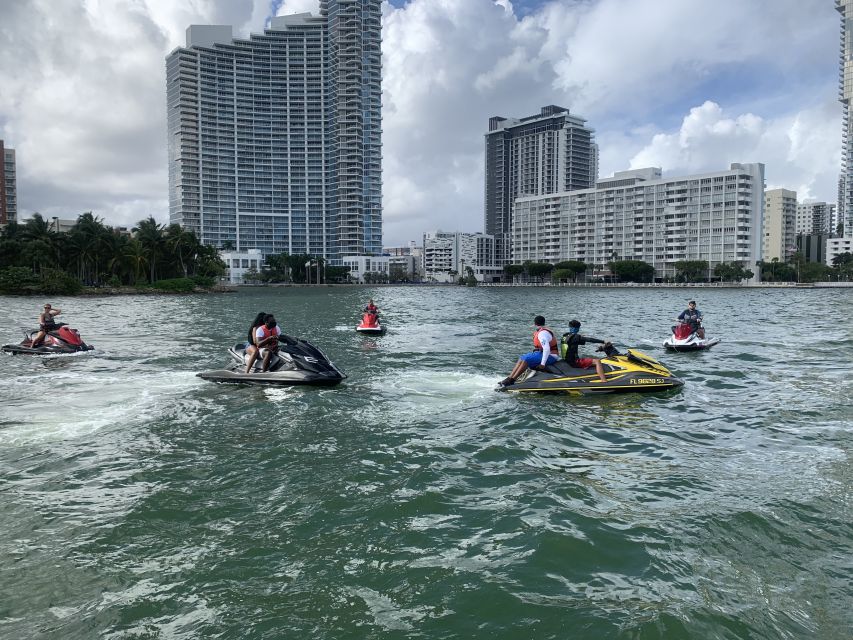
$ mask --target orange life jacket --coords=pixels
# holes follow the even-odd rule
[[[549,341],[549,345],[551,352],[555,352],[557,345],[557,341],[554,332],[548,328],[544,326],[535,329],[533,333],[533,342],[535,350],[538,351],[544,350],[543,349],[539,339],[539,332],[544,331],[542,330],[548,331],[551,335],[551,340]]]
[[[274,351],[278,349],[278,342],[277,337],[281,334],[281,329],[277,326],[270,330],[266,326],[262,325],[256,328],[256,343],[260,343],[261,341],[270,337],[277,338],[269,343],[264,348]],[[257,337],[257,329],[262,329],[266,335],[262,338]]]

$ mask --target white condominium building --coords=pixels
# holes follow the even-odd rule
[[[423,271],[426,278],[441,281],[451,281],[457,277],[465,275],[469,266],[477,273],[482,273],[485,267],[495,267],[495,236],[479,233],[469,233],[436,231],[423,234]]]
[[[782,262],[787,261],[796,250],[796,235],[795,231],[798,208],[796,192],[781,188],[765,191],[764,231],[763,244],[763,260],[771,261],[775,258]]]
[[[835,227],[837,226],[836,205],[824,202],[810,201],[806,201],[797,205],[795,235],[814,234],[821,234],[826,235],[835,233]]]
[[[851,102],[853,98],[853,0],[835,0],[836,8],[841,15],[839,83],[839,99],[842,104],[842,163],[839,184],[838,213],[840,222],[844,223],[844,236],[853,238],[853,123],[850,112]]]
[[[317,254],[335,262],[343,255],[382,252],[381,183],[381,0],[320,0],[320,15],[301,14],[272,18],[269,28],[246,39],[234,38],[230,25],[191,25],[187,30],[187,46],[175,49],[166,60],[170,221],[195,232],[206,245],[233,245],[237,250],[258,249],[263,253]]]
[[[658,277],[675,276],[675,263],[682,260],[707,260],[711,268],[722,262],[738,262],[750,268],[762,257],[762,222],[764,191],[764,165],[759,163],[743,164],[734,163],[728,171],[663,179],[659,168],[618,172],[611,178],[598,181],[596,188],[544,196],[517,198],[512,228],[513,262],[521,263],[527,260],[554,263],[565,260],[581,260],[600,271],[612,260],[642,260],[654,266]]]

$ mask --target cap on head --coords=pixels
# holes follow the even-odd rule
[[[542,315],[537,315],[534,319],[534,324],[537,326],[544,326],[545,324],[545,319]]]

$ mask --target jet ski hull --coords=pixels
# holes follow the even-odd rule
[[[683,386],[684,382],[655,360],[639,352],[629,350],[628,354],[611,356],[602,359],[607,382],[601,382],[595,370],[571,368],[563,359],[549,366],[547,371],[528,370],[515,384],[498,387],[498,391],[521,393],[562,393],[572,395],[599,395],[625,393],[643,393],[672,391]]]
[[[662,344],[668,351],[681,352],[690,352],[707,350],[719,343],[720,339],[716,338],[708,340],[681,341],[670,338]]]
[[[94,347],[83,342],[76,330],[68,328],[65,323],[59,323],[54,330],[49,331],[40,345],[34,348],[30,344],[37,334],[39,330],[24,331],[25,338],[20,344],[9,344],[1,346],[2,351],[13,355],[67,355],[94,350]]]
[[[384,325],[380,326],[375,326],[369,327],[361,326],[357,326],[356,329],[357,332],[365,335],[381,335],[385,333],[386,329]]]
[[[279,351],[271,357],[269,371],[262,371],[262,358],[257,358],[250,373],[246,373],[246,344],[238,344],[228,350],[232,360],[225,368],[198,373],[198,377],[211,382],[268,386],[335,386],[347,377],[318,349],[306,341],[289,339],[279,347]]]
[[[301,372],[295,371],[273,372],[254,372],[247,374],[245,372],[226,369],[221,369],[198,373],[197,376],[205,380],[218,383],[247,384],[266,386],[296,386],[301,385],[324,386],[334,386],[340,383],[344,377],[338,376],[333,377],[312,375],[305,375]]]

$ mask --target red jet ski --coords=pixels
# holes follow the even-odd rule
[[[63,323],[58,323],[56,328],[48,332],[42,342],[36,348],[32,347],[32,342],[39,330],[25,331],[25,338],[20,344],[7,344],[2,347],[2,351],[12,354],[39,355],[49,355],[70,354],[94,350],[94,347],[85,343],[77,330],[69,327]]]
[[[380,323],[378,314],[366,312],[363,315],[361,323],[356,327],[356,331],[363,334],[376,335],[382,335],[385,331],[385,327]]]

